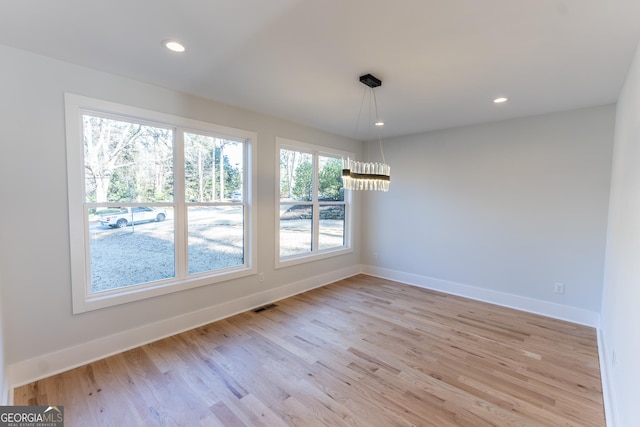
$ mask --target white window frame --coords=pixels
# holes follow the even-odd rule
[[[352,238],[353,230],[352,221],[353,201],[351,191],[344,191],[345,220],[344,239],[344,245],[340,247],[318,250],[317,245],[319,237],[319,207],[328,203],[320,203],[317,196],[318,186],[318,157],[323,156],[347,158],[355,158],[354,153],[306,143],[276,136],[276,179],[275,248],[275,269],[281,268],[347,254],[353,252]],[[280,256],[280,178],[280,152],[283,149],[312,154],[313,176],[313,186],[314,196],[312,202],[301,202],[311,204],[313,208],[312,241],[312,251],[283,257]]]
[[[257,274],[257,235],[256,170],[257,134],[253,132],[167,114],[73,94],[65,93],[66,134],[70,245],[73,313],[75,314],[117,305]],[[174,221],[176,269],[176,277],[154,282],[123,287],[115,290],[96,293],[91,292],[89,245],[89,226],[86,213],[84,160],[84,150],[82,132],[82,115],[88,113],[125,118],[146,124],[150,123],[174,129],[174,201],[165,203],[154,203],[155,206],[174,206]],[[186,273],[187,224],[186,219],[187,202],[184,197],[184,158],[183,136],[185,132],[208,134],[244,142],[243,189],[243,199],[245,228],[244,239],[244,265],[193,275]],[[195,205],[222,205],[225,203],[195,203]]]

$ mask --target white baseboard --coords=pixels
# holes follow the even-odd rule
[[[361,266],[357,265],[305,279],[210,307],[125,331],[9,365],[8,369],[11,388],[17,387],[127,350],[213,322],[279,300],[359,274]]]
[[[603,396],[603,400],[605,412],[606,424],[607,427],[617,427],[617,411],[615,401],[614,388],[612,382],[610,365],[612,361],[606,356],[609,354],[605,338],[601,328],[598,328],[597,333],[600,368]]]
[[[596,328],[599,327],[600,319],[599,313],[574,307],[497,291],[439,279],[367,265],[362,265],[362,273],[429,289],[443,292],[468,298],[550,317]]]

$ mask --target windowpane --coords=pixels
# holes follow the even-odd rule
[[[341,204],[334,205],[321,205],[319,211],[319,250],[328,249],[336,247],[340,247],[345,245],[344,233],[345,229],[345,205]]]
[[[150,202],[173,201],[173,131],[170,129],[87,115],[82,115],[85,170],[85,202]]]
[[[185,149],[185,198],[187,202],[210,202],[217,201],[242,200],[243,150],[243,143],[192,133],[184,133]]]
[[[88,209],[90,248],[90,261],[91,281],[90,288],[93,293],[166,279],[175,277],[174,222],[168,219],[173,218],[172,209],[164,208],[156,209],[144,206],[123,208],[115,207],[100,209],[95,212],[93,208]]]
[[[280,256],[287,256],[312,252],[312,229],[313,207],[311,204],[302,204],[300,205],[280,205],[280,234],[279,238],[280,244]]]
[[[313,165],[312,161],[313,157],[312,154],[283,149],[280,152],[280,200],[283,201],[291,200],[296,201],[311,201],[313,194]]]
[[[344,201],[344,192],[342,180],[342,158],[319,156],[318,185],[318,189],[319,193],[318,197],[320,201]]]
[[[244,264],[244,217],[243,206],[229,206],[205,207],[188,207],[188,258],[189,274],[194,274],[223,269]]]
[[[280,257],[278,264],[295,264],[304,262],[308,259],[329,257],[350,251],[349,226],[345,219],[351,197],[345,195],[342,180],[342,158],[353,154],[336,152],[332,150],[282,138],[276,138],[279,142],[279,213],[279,229],[278,240]]]
[[[250,161],[256,152],[257,133],[66,93],[65,97],[67,140],[67,174],[69,186],[69,212],[73,313],[79,313],[247,276],[258,272],[253,258],[256,243],[252,234],[257,216],[252,208],[254,197],[246,193],[255,187],[255,162]]]

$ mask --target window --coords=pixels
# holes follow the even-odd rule
[[[351,250],[350,203],[350,194],[345,195],[341,180],[342,158],[352,154],[309,145],[294,141],[278,138],[279,155],[278,164],[279,175],[278,179],[279,199],[277,219],[278,234],[276,239],[279,256],[277,267],[345,253]]]
[[[253,133],[93,99],[66,94],[68,176],[72,272],[73,310],[77,313],[231,279],[255,273],[253,227],[255,216],[251,195],[252,177],[250,160],[256,137]]]

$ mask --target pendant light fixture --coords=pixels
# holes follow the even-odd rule
[[[361,162],[349,159],[343,160],[343,168],[342,173],[343,185],[346,190],[359,190],[388,191],[390,182],[390,168],[386,163],[384,156],[380,134],[378,133],[378,139],[380,147],[382,163],[372,162]],[[374,88],[381,86],[382,81],[371,74],[366,74],[359,78],[360,82],[369,88],[365,88],[356,125],[356,135],[366,95],[369,94],[369,123],[372,123],[370,115],[373,106],[375,114],[375,120],[372,124],[376,127],[380,127],[384,125],[378,114],[377,100],[375,94]]]

